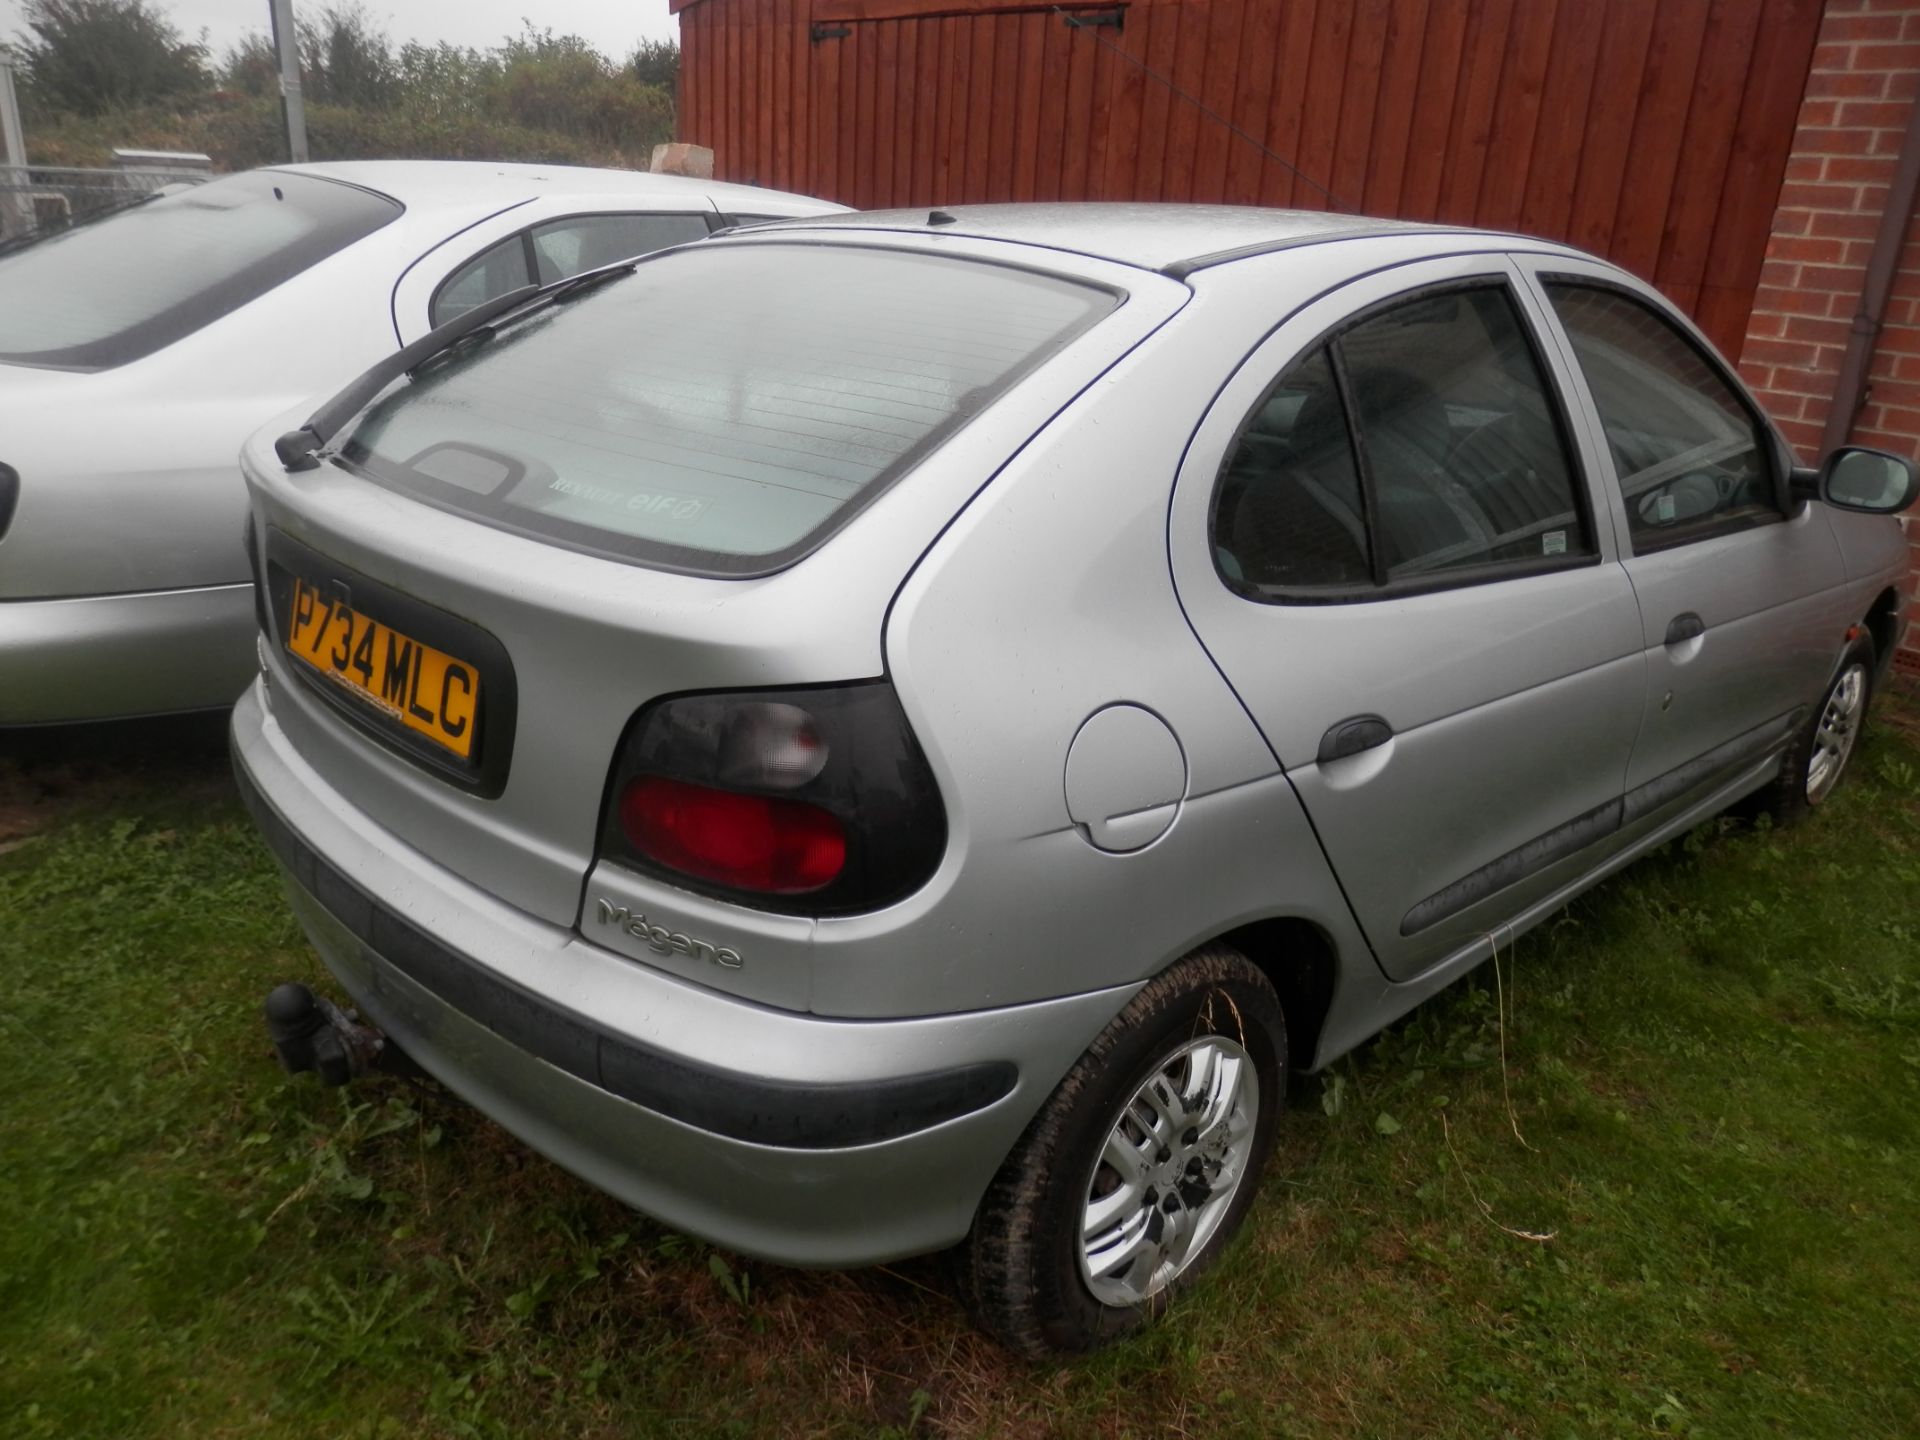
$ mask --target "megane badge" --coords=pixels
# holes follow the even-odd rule
[[[710,961],[726,968],[742,968],[744,958],[732,948],[719,947],[651,923],[645,915],[631,912],[628,907],[616,905],[603,898],[596,901],[598,921],[610,924],[636,938],[646,941],[651,949],[662,954],[679,953],[698,960]]]

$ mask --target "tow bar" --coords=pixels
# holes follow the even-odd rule
[[[264,1010],[268,1031],[283,1068],[292,1075],[312,1070],[328,1086],[340,1086],[374,1068],[391,1068],[399,1055],[380,1031],[359,1022],[357,1012],[343,1009],[298,983],[288,982],[273,989],[265,999]]]

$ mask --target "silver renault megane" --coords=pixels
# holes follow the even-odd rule
[[[1292,1069],[1323,1067],[1634,857],[1739,801],[1794,817],[1832,792],[1899,636],[1906,463],[1853,448],[1803,470],[1727,365],[1654,290],[1609,265],[1545,241],[1337,216],[1209,207],[1018,206],[852,215],[758,227],[488,305],[245,451],[261,609],[260,675],[232,721],[237,771],[307,931],[355,1010],[286,985],[267,1004],[283,1061],[339,1081],[397,1049],[559,1164],[673,1226],[778,1262],[845,1267],[964,1244],[965,1292],[984,1326],[1029,1354],[1088,1348],[1139,1324],[1221,1253],[1250,1206]]]

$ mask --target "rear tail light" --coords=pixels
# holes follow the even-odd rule
[[[842,823],[830,812],[805,802],[729,791],[652,775],[635,778],[621,795],[620,820],[623,834],[641,855],[682,874],[768,894],[803,894],[821,889],[840,875],[846,860],[846,834]]]
[[[907,895],[932,875],[946,846],[945,814],[931,771],[889,683],[879,681],[819,689],[687,695],[656,701],[634,718],[618,757],[601,837],[603,855],[682,886],[779,911],[815,916],[875,909]]]

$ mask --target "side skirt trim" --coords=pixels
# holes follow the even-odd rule
[[[1465,875],[1413,906],[1401,922],[1400,933],[1408,937],[1428,928],[1642,820],[1753,761],[1790,736],[1804,719],[1804,706],[1766,722],[1626,792],[1624,796],[1583,813]]]

